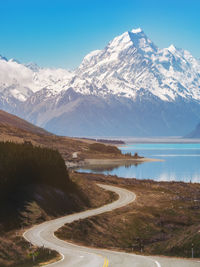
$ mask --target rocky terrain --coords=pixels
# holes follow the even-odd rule
[[[160,49],[153,43],[141,29],[134,29],[118,36],[108,43],[104,49],[94,51],[86,55],[79,67],[72,72],[62,69],[43,69],[34,64],[21,64],[14,60],[8,60],[4,57],[0,57],[0,108],[18,115],[39,126],[43,127],[49,131],[61,135],[78,136],[185,136],[196,126],[200,119],[200,61],[192,56],[189,52],[171,45],[167,48]]]

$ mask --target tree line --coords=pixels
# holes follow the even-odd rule
[[[52,149],[33,146],[31,143],[18,144],[10,142],[0,142],[0,199],[5,198],[19,187],[31,184],[44,184],[59,188],[64,191],[68,191],[73,185],[69,178],[69,176],[63,159],[58,151]]]

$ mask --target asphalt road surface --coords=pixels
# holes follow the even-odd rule
[[[119,199],[110,204],[98,208],[66,216],[37,225],[24,233],[24,238],[33,244],[33,245],[42,246],[58,251],[62,255],[62,259],[56,263],[50,264],[47,266],[64,267],[191,267],[200,266],[200,262],[191,260],[179,259],[164,257],[158,257],[142,256],[133,254],[100,249],[96,249],[75,245],[59,239],[54,235],[54,232],[65,224],[70,223],[76,220],[83,219],[92,216],[111,211],[129,204],[134,201],[136,197],[134,193],[121,188],[108,185],[98,185],[107,190],[113,191],[119,195]]]

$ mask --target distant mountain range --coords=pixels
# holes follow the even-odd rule
[[[93,51],[86,56],[78,68],[71,72],[63,69],[49,69],[41,68],[32,63],[24,65],[14,60],[8,60],[4,57],[0,57],[0,108],[20,116],[37,125],[57,134],[76,136],[184,136],[194,128],[200,120],[200,61],[192,56],[188,51],[177,48],[172,45],[167,48],[159,49],[145,34],[141,29],[135,29],[114,38],[103,50]]]
[[[200,136],[200,123],[198,123],[194,130],[189,133],[189,134],[184,137],[188,138],[198,138],[199,140]]]

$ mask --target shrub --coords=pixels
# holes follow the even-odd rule
[[[117,147],[109,145],[105,145],[100,143],[92,143],[94,144],[90,144],[89,147],[90,150],[103,153],[108,153],[121,154],[121,152]]]

